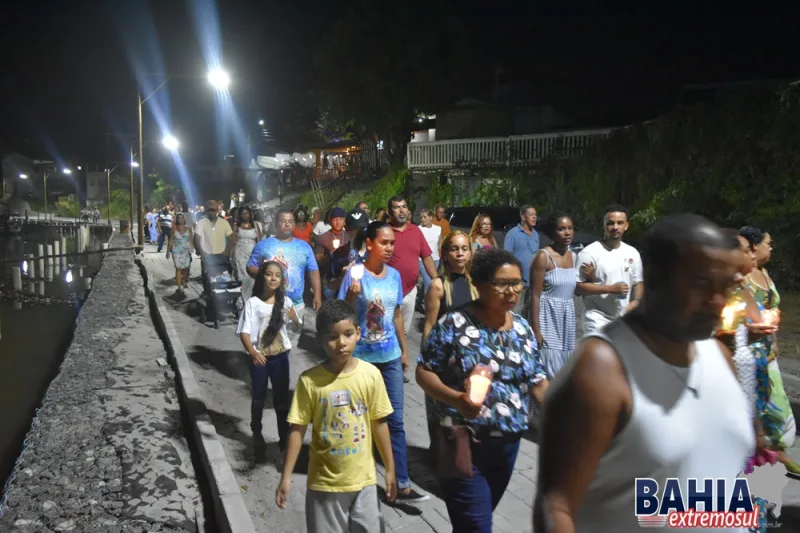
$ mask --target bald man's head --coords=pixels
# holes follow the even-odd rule
[[[735,285],[741,262],[741,253],[733,244],[733,238],[708,219],[694,214],[679,214],[665,217],[654,224],[647,234],[642,250],[645,292],[645,312],[652,315],[649,321],[664,335],[677,341],[689,341],[707,338],[718,324],[722,309],[726,302],[728,289]]]

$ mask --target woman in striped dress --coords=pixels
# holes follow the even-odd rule
[[[547,226],[547,234],[553,243],[539,250],[531,265],[532,295],[530,315],[531,323],[548,379],[552,379],[564,365],[575,347],[575,312],[573,298],[577,280],[576,264],[577,260],[576,255],[569,249],[574,233],[573,223],[570,216],[565,213],[555,212],[549,219]]]

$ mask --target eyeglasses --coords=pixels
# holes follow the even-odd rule
[[[492,281],[490,282],[496,292],[500,294],[504,294],[510,291],[516,293],[520,293],[523,289],[525,285],[524,280],[518,280],[514,281]]]

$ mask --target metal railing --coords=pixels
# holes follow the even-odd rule
[[[443,169],[461,166],[521,166],[533,164],[546,157],[556,155],[566,157],[577,155],[600,139],[607,137],[614,129],[597,129],[541,134],[501,137],[447,140],[412,143],[407,144],[407,165],[409,169]]]

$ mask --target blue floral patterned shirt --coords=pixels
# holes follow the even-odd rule
[[[494,330],[483,325],[469,310],[469,306],[465,306],[442,317],[430,333],[426,345],[418,359],[419,364],[438,375],[444,384],[458,391],[465,391],[464,382],[476,365],[482,364],[490,367],[494,373],[493,381],[480,415],[469,422],[453,408],[434,400],[436,411],[441,418],[451,417],[453,425],[469,424],[510,433],[519,433],[528,429],[528,390],[547,377],[539,356],[534,333],[526,320],[517,314],[513,314],[513,327],[507,331]]]

